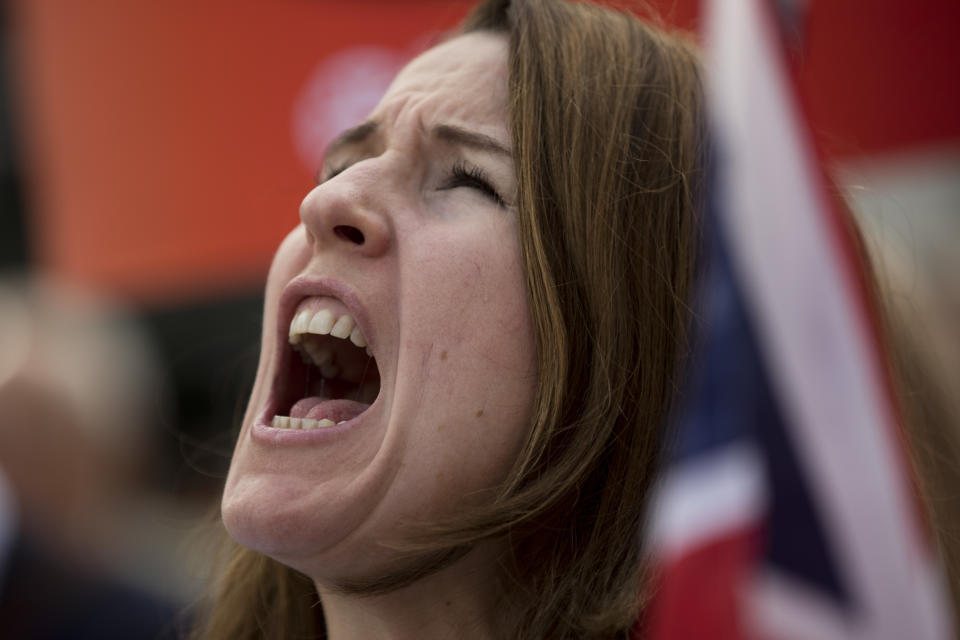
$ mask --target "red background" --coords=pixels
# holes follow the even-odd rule
[[[297,156],[292,135],[292,113],[306,81],[321,60],[357,44],[377,45],[408,57],[436,34],[455,25],[471,2],[273,0],[134,2],[127,0],[20,0],[12,5],[19,63],[20,129],[28,168],[31,240],[40,268],[138,303],[156,304],[260,287],[275,246],[296,220],[298,204],[312,184],[312,171]],[[813,2],[800,29],[794,54],[799,66],[800,91],[816,134],[831,157],[841,161],[919,148],[960,146],[960,54],[956,39],[960,4],[944,1]],[[690,29],[697,25],[698,1],[651,1],[669,21]]]

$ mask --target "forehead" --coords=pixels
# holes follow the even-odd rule
[[[405,112],[415,113],[424,125],[436,124],[440,121],[453,122],[497,129],[499,133],[506,132],[508,103],[507,62],[508,55],[506,38],[498,34],[479,32],[459,36],[429,50],[415,59],[400,72],[372,116],[389,120],[401,117]]]

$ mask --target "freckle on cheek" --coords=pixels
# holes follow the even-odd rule
[[[441,361],[445,361],[447,358],[447,351],[445,350],[443,350],[440,355],[440,359]]]
[[[482,417],[484,415],[484,411],[485,410],[481,409],[476,412],[475,416],[478,418]]]

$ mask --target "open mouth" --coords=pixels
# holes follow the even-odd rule
[[[289,335],[278,374],[276,391],[277,407],[270,426],[281,429],[314,429],[331,427],[353,419],[368,409],[378,396],[380,389],[380,374],[375,360],[363,334],[350,313],[339,313],[329,308],[299,310],[291,321]]]

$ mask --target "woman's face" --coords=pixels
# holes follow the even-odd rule
[[[300,207],[301,224],[285,238],[275,257],[267,283],[263,341],[257,377],[225,489],[222,517],[233,538],[320,579],[374,571],[391,557],[378,543],[397,539],[401,524],[450,515],[503,481],[526,435],[536,380],[532,330],[516,227],[515,182],[508,127],[507,46],[501,36],[474,32],[430,49],[402,71],[366,123],[342,136],[328,150],[322,183],[308,194]],[[364,342],[375,360],[366,357]]]

